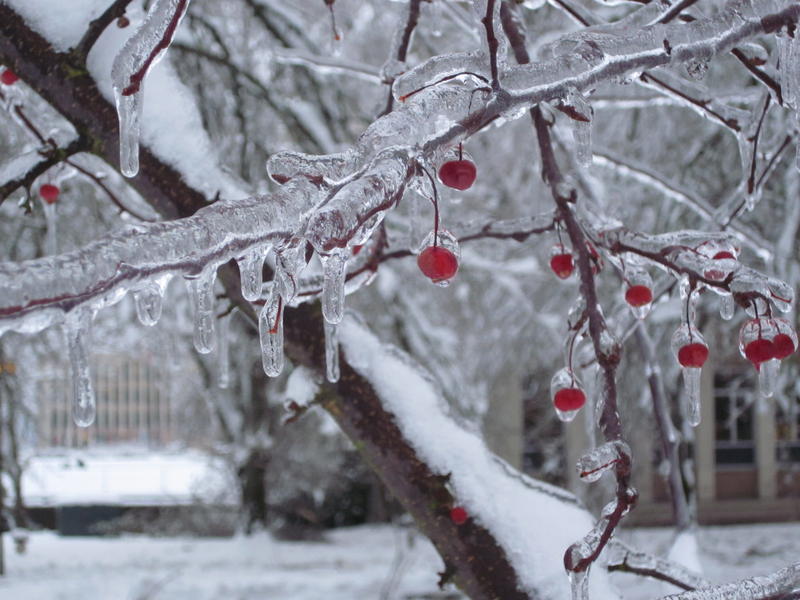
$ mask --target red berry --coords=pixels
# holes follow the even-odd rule
[[[553,272],[561,279],[565,279],[571,276],[574,266],[572,254],[565,253],[563,254],[557,254],[551,257],[550,262],[550,266]]]
[[[477,172],[474,163],[465,159],[445,162],[439,169],[439,177],[443,184],[462,191],[471,187],[475,181]]]
[[[774,337],[772,341],[774,348],[774,358],[781,360],[791,355],[795,350],[794,342],[790,336],[783,333],[779,333]]]
[[[468,513],[463,507],[457,506],[450,509],[450,518],[453,523],[457,525],[461,525],[465,523],[468,519]]]
[[[352,255],[355,256],[362,250],[363,246],[364,245],[354,245],[352,249]]]
[[[703,366],[708,357],[709,351],[707,346],[703,343],[695,342],[696,343],[685,344],[678,352],[678,360],[681,366],[692,368],[699,368]]]
[[[553,399],[554,404],[557,409],[563,412],[568,412],[580,409],[585,403],[585,393],[579,388],[565,388],[557,391]]]
[[[653,298],[651,289],[645,285],[633,285],[626,290],[625,297],[628,304],[634,307],[640,307],[651,303]]]
[[[58,187],[54,185],[50,184],[45,184],[40,187],[39,193],[44,200],[49,204],[53,204],[57,201],[60,191]]]
[[[449,250],[441,246],[430,246],[421,252],[418,258],[418,266],[425,276],[429,278],[435,283],[446,281],[454,277],[458,269],[458,261],[455,255]]]
[[[0,80],[3,84],[8,86],[12,85],[18,81],[18,76],[14,72],[9,69],[5,69],[0,75]]]
[[[716,253],[713,257],[714,260],[733,259],[735,259],[735,256],[729,251],[721,251]]]
[[[761,363],[770,360],[776,356],[776,349],[772,341],[763,338],[759,338],[747,344],[744,350],[746,358],[757,367]]]

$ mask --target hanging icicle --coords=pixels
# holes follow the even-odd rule
[[[199,353],[204,354],[212,353],[216,346],[214,303],[214,284],[216,280],[216,265],[208,265],[197,278],[187,280],[193,298],[194,308],[194,346]]]
[[[338,334],[338,325],[325,320],[324,321],[325,349],[326,363],[326,377],[329,382],[335,383],[339,380],[340,372]]]
[[[87,309],[78,309],[67,316],[63,328],[68,348],[73,388],[73,420],[78,427],[88,427],[94,422],[96,413],[95,395],[91,378],[87,341],[92,317],[91,312]]]
[[[230,342],[229,338],[230,322],[232,318],[232,314],[228,314],[220,319],[218,333],[219,338],[218,343],[219,354],[217,362],[217,384],[220,389],[227,389],[230,384]]]
[[[155,0],[141,26],[125,44],[115,58],[111,72],[114,94],[119,118],[120,148],[120,171],[127,177],[134,177],[139,171],[139,140],[140,126],[143,107],[144,81],[149,71],[164,56],[181,21],[188,7],[189,0]]]
[[[282,372],[284,363],[283,340],[283,301],[277,286],[273,284],[271,293],[259,316],[259,333],[262,357],[262,363],[265,373],[270,377],[276,377]]]
[[[324,272],[322,303],[323,315],[326,321],[332,324],[339,324],[343,318],[344,308],[344,286],[346,274],[346,266],[347,258],[345,252],[335,252],[322,257]]]

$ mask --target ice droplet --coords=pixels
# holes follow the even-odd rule
[[[46,230],[45,251],[47,255],[52,256],[58,254],[57,231],[57,225],[56,204],[51,204],[43,200],[42,200],[46,226]]]
[[[568,575],[569,577],[571,588],[571,596],[572,600],[589,600],[588,587],[588,577],[589,569],[587,568],[586,570],[579,572],[570,571]]]
[[[252,302],[258,300],[261,296],[263,280],[263,266],[267,251],[261,248],[256,248],[238,259],[237,262],[240,272],[242,294],[245,299]]]
[[[64,324],[64,332],[68,347],[73,387],[73,420],[78,427],[88,427],[94,422],[96,411],[95,398],[90,371],[86,336],[88,335],[91,319],[91,313],[86,310],[80,310],[68,316]]]
[[[187,280],[194,301],[194,345],[197,351],[202,354],[212,353],[216,346],[214,306],[214,294],[213,290],[216,277],[216,266],[212,265],[205,268],[197,278]]]
[[[339,354],[338,333],[338,325],[329,322],[324,319],[325,348],[326,364],[326,377],[329,382],[335,383],[339,380],[340,374]]]
[[[759,396],[762,398],[771,398],[774,394],[776,389],[780,366],[780,361],[776,359],[771,359],[760,364],[758,368],[758,384]]]
[[[277,377],[282,371],[284,363],[283,342],[283,302],[277,286],[273,285],[272,291],[259,316],[259,332],[262,357],[262,363],[265,373],[270,377]]]
[[[162,313],[163,297],[167,285],[172,275],[168,275],[156,279],[147,283],[144,287],[133,292],[133,296],[135,304],[137,316],[140,322],[146,326],[154,326],[158,321]]]
[[[615,467],[619,463],[625,461],[629,461],[631,452],[629,447],[623,440],[616,440],[602,444],[581,457],[576,464],[576,469],[582,481],[594,482],[600,479],[604,473]]]
[[[344,285],[346,274],[346,255],[342,252],[335,252],[321,258],[324,269],[324,276],[322,302],[323,315],[326,321],[333,324],[339,324],[343,318],[344,306]]]
[[[227,315],[220,319],[218,334],[219,338],[218,342],[219,354],[217,362],[218,367],[217,378],[217,386],[222,389],[228,389],[230,382],[230,346],[229,335],[231,315]]]
[[[143,85],[140,85],[140,91],[129,95],[122,95],[122,90],[115,86],[114,91],[119,121],[120,172],[126,177],[133,177],[138,174],[139,166],[139,146],[140,124],[143,107]]]
[[[701,419],[700,404],[701,400],[700,393],[701,368],[687,367],[682,367],[682,371],[684,383],[684,407],[685,417],[691,426],[695,426],[699,425]]]
[[[735,302],[733,296],[729,294],[720,297],[719,302],[719,313],[721,318],[725,320],[729,320],[733,317],[735,309]]]

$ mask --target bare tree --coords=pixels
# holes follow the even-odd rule
[[[0,99],[30,142],[17,142],[0,181],[0,199],[31,188],[22,204],[43,213],[54,233],[59,191],[69,175],[87,178],[135,225],[109,233],[73,251],[0,264],[0,329],[32,333],[57,324],[65,330],[74,377],[76,422],[89,426],[95,410],[87,362],[89,325],[95,312],[132,292],[142,323],[156,324],[166,283],[178,274],[189,281],[194,307],[194,342],[199,353],[210,354],[216,345],[216,288],[258,328],[265,373],[275,377],[287,359],[318,374],[316,402],[328,411],[442,554],[442,583],[452,581],[472,598],[564,598],[568,573],[575,598],[611,596],[606,570],[625,570],[668,581],[688,591],[677,598],[790,598],[798,593],[797,565],[768,576],[715,588],[683,569],[612,542],[615,530],[636,503],[630,448],[624,439],[618,373],[626,338],[637,329],[671,480],[676,521],[682,529],[690,524],[670,422],[647,330],[663,334],[664,326],[641,321],[653,304],[677,288],[680,324],[671,342],[686,385],[685,418],[695,425],[699,414],[699,376],[709,349],[696,324],[698,298],[717,294],[726,317],[738,306],[750,316],[741,329],[744,355],[758,368],[763,397],[773,394],[777,365],[798,346],[794,327],[775,312],[792,310],[793,286],[748,265],[772,259],[793,284],[798,215],[781,199],[798,177],[784,159],[795,140],[794,112],[800,102],[797,30],[800,6],[793,1],[644,1],[590,8],[572,0],[544,2],[411,0],[393,18],[377,3],[285,3],[243,0],[232,9],[181,0],[155,0],[145,15],[139,3],[117,0],[99,14],[90,3],[49,11],[24,0],[0,1],[0,60],[5,66]],[[479,437],[458,425],[441,398],[475,390],[515,355],[542,360],[544,333],[509,337],[524,312],[527,325],[542,326],[565,346],[565,366],[552,377],[552,400],[558,416],[568,421],[583,407],[591,390],[578,375],[598,376],[593,403],[603,441],[580,458],[578,472],[588,483],[613,474],[615,493],[595,521],[572,495],[524,476],[489,454]],[[398,281],[414,253],[423,276],[438,284],[474,279],[464,320],[427,290],[416,305]],[[345,292],[369,298],[362,311],[380,325],[392,311],[378,304],[382,292],[396,300],[401,339],[420,361],[382,343],[362,319],[344,315]],[[561,279],[577,273],[578,288],[562,293],[540,284],[531,293],[523,284],[536,238],[551,240],[550,268]],[[438,343],[469,327],[475,333],[451,345],[458,359],[423,350],[424,331]],[[458,209],[460,225],[443,196],[478,189],[486,201]],[[433,205],[433,229],[420,247],[418,197]],[[360,91],[342,80],[368,82],[380,116],[372,119]],[[101,159],[129,179],[98,175],[86,155]],[[375,293],[366,288],[377,271],[396,281]],[[319,47],[327,37],[333,47],[355,40],[344,57]],[[152,69],[174,41],[175,57]],[[275,152],[279,143],[308,152]],[[624,302],[614,301],[622,281]],[[418,362],[434,367],[434,378]]]

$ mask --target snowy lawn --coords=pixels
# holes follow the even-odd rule
[[[9,536],[4,536],[9,575],[0,581],[1,600],[163,600],[350,600],[435,598],[436,582],[441,563],[428,541],[415,534],[412,548],[408,546],[408,533],[388,526],[365,526],[331,531],[326,542],[278,542],[266,535],[228,539],[156,539],[144,537],[103,538],[64,538],[48,532],[33,534],[28,555],[15,555]],[[770,572],[800,557],[800,523],[704,528],[699,533],[700,559],[707,577],[715,583]],[[620,573],[612,579],[624,590],[626,599],[650,600],[670,590],[665,586]],[[622,537],[643,549],[666,552],[673,534],[669,529],[642,529],[624,533]]]

